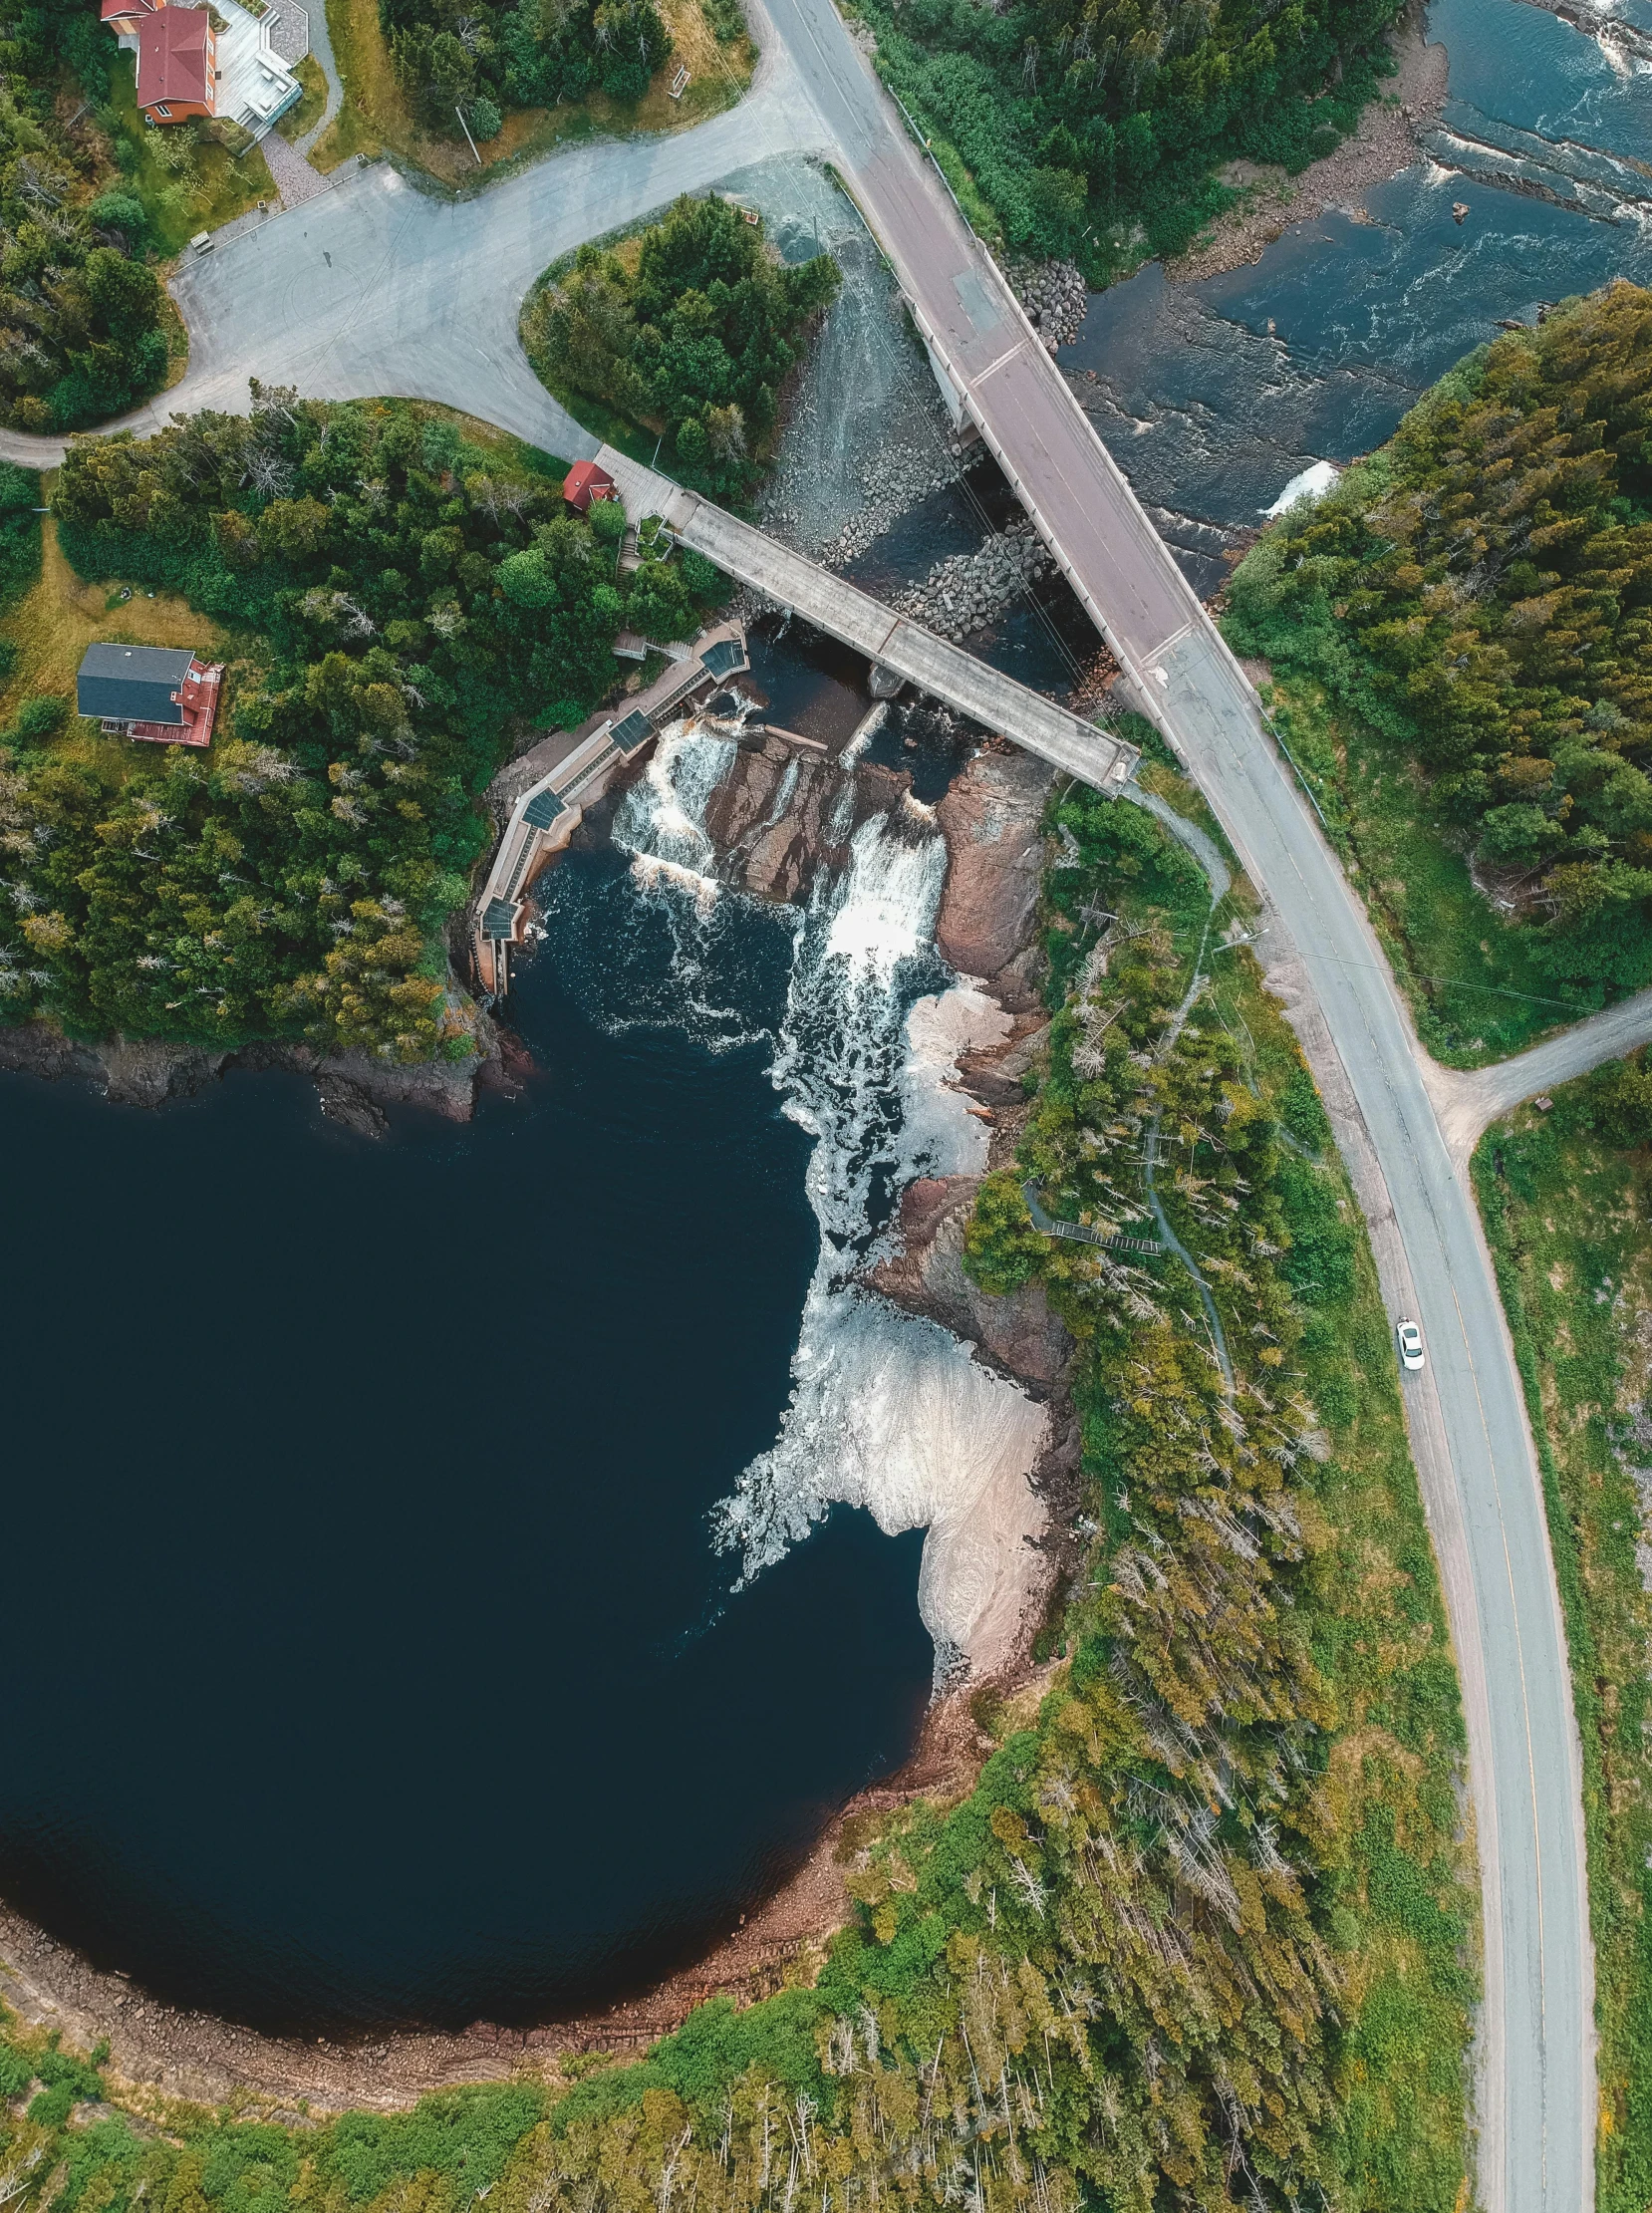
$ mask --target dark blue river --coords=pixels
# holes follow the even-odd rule
[[[638,901],[606,852],[567,870],[556,954],[525,967],[512,1011],[540,1069],[516,1101],[487,1096],[464,1130],[403,1116],[380,1144],[328,1126],[300,1078],[245,1074],[155,1115],[110,1107],[84,1086],[0,1078],[6,1253],[0,1308],[7,1372],[7,1688],[0,1779],[0,1890],[60,1935],[173,2000],[278,2029],[542,2020],[681,1966],[793,1864],[840,1800],[905,1757],[929,1695],[933,1652],[915,1607],[921,1535],[888,1538],[846,1511],[735,1597],[733,1562],[712,1552],[706,1513],[775,1434],[819,1235],[803,1189],[809,1146],[767,1078],[792,948],[782,923],[732,908],[719,926],[718,1003],[688,1022],[666,1004],[674,949],[663,909]]]

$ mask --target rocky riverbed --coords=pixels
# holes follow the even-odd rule
[[[927,577],[911,585],[892,602],[897,610],[956,642],[984,630],[1034,583],[1052,573],[1053,561],[1027,519],[1015,519],[972,552],[954,555],[932,567]]]

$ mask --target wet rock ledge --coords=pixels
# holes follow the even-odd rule
[[[486,1053],[459,1063],[437,1061],[403,1064],[382,1061],[360,1051],[324,1056],[303,1043],[257,1043],[235,1050],[211,1050],[163,1040],[114,1037],[91,1042],[71,1039],[49,1022],[37,1019],[0,1030],[0,1072],[28,1073],[47,1080],[74,1078],[90,1081],[115,1103],[151,1108],[195,1094],[233,1070],[288,1070],[313,1080],[325,1115],[362,1135],[380,1135],[388,1126],[387,1108],[413,1106],[458,1122],[471,1118],[477,1081],[499,1071],[499,1044],[490,1027],[485,1032]]]

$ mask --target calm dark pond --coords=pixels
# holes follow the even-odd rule
[[[0,1309],[8,1372],[8,1676],[0,1764],[0,1890],[61,1935],[175,2001],[279,2030],[340,2030],[401,2020],[525,2022],[621,1993],[685,1962],[792,1865],[835,1803],[906,1755],[928,1698],[933,1654],[915,1607],[921,1535],[892,1540],[843,1511],[750,1588],[730,1596],[736,1562],[711,1553],[704,1515],[775,1435],[818,1236],[803,1188],[809,1147],[767,1078],[793,941],[781,922],[728,903],[691,1016],[676,1006],[669,914],[636,898],[606,851],[571,862],[555,939],[522,973],[513,1011],[541,1071],[519,1100],[486,1099],[469,1129],[405,1121],[380,1145],[330,1128],[301,1080],[247,1074],[159,1115],[110,1108],[84,1087],[0,1079],[6,1267]]]

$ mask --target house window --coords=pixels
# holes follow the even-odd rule
[[[156,103],[153,114],[164,120],[171,120],[169,107],[163,103]]]

